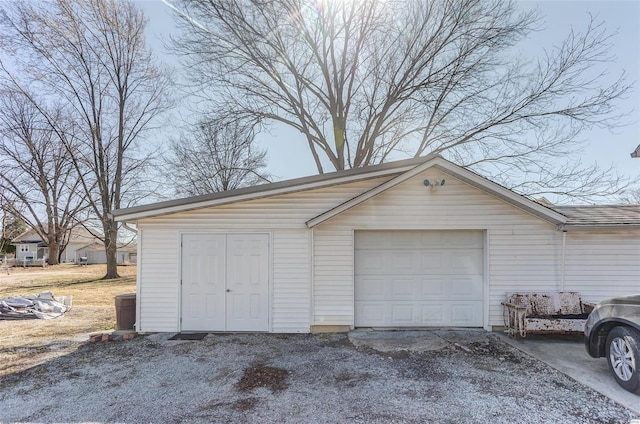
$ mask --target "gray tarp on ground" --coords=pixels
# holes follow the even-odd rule
[[[71,308],[71,297],[67,296],[54,297],[51,292],[45,292],[38,294],[34,294],[15,296],[0,299],[0,319],[51,319],[60,317]]]

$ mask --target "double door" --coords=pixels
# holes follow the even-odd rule
[[[269,234],[183,234],[182,239],[181,298],[181,331],[269,331]]]

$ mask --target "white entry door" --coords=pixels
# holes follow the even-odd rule
[[[268,289],[269,281],[268,234],[187,234],[182,236],[182,294],[181,331],[268,331]]]
[[[416,326],[479,327],[483,326],[483,290],[484,236],[482,231],[356,231],[355,236],[355,325],[363,327],[411,327]]]

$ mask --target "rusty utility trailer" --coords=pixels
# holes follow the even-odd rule
[[[505,328],[507,333],[512,337],[526,337],[527,333],[536,334],[573,334],[583,332],[586,320],[595,305],[583,302],[579,292],[542,292],[540,293],[508,293],[506,302],[502,302],[503,308]]]

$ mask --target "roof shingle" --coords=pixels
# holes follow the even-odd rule
[[[552,208],[568,218],[566,225],[640,225],[640,205],[630,204],[628,205],[594,205],[572,206],[553,206]]]

